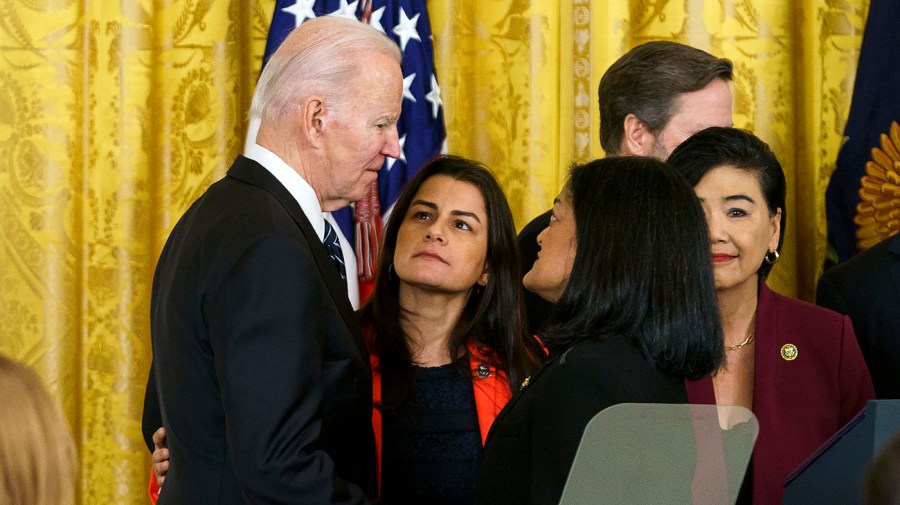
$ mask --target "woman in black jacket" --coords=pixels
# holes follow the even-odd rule
[[[569,182],[555,201],[550,225],[537,237],[541,250],[532,270],[524,278],[525,287],[557,305],[543,338],[552,356],[540,371],[528,378],[496,420],[485,443],[476,490],[478,504],[545,504],[558,503],[586,424],[604,408],[621,403],[688,403],[684,380],[700,378],[716,369],[724,358],[704,214],[690,186],[664,163],[645,157],[613,157],[573,167]]]

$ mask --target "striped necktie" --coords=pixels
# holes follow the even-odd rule
[[[335,230],[328,220],[324,220],[325,228],[325,235],[323,242],[331,259],[334,263],[342,280],[346,281],[346,273],[344,259],[341,247],[340,241]]]

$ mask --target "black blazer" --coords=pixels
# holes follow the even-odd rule
[[[558,357],[547,362],[542,369],[528,380],[528,384],[515,395],[496,419],[488,435],[479,469],[476,488],[476,503],[487,505],[514,504],[557,504],[560,498],[585,427],[590,420],[603,409],[619,403],[688,403],[684,379],[667,374],[649,365],[640,352],[623,337],[617,336],[601,341],[585,339]]]
[[[238,157],[226,176],[208,189],[176,224],[159,259],[153,283],[151,326],[155,371],[147,388],[156,386],[172,461],[158,504],[327,503],[366,503],[375,493],[374,439],[371,425],[372,399],[371,370],[361,334],[336,268],[295,199],[266,169],[248,158]],[[156,427],[145,425],[145,437]]]
[[[871,375],[877,399],[900,399],[900,233],[879,243],[849,260],[826,271],[818,282],[816,297],[817,304],[850,317],[862,352]]]

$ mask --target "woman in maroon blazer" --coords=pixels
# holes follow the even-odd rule
[[[781,504],[784,478],[863,408],[867,400],[874,399],[874,389],[849,319],[834,312],[771,291],[763,282],[779,256],[784,237],[786,183],[781,166],[768,146],[752,134],[737,129],[713,127],[695,134],[675,150],[667,162],[690,181],[706,212],[716,288],[726,350],[725,364],[719,371],[699,381],[687,383],[690,402],[745,406],[758,417],[760,431],[749,470],[738,503]]]

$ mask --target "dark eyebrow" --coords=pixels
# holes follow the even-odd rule
[[[451,215],[458,216],[471,217],[479,223],[481,223],[480,219],[475,213],[459,210],[454,210],[450,212]],[[414,200],[410,206],[420,205],[431,209],[436,211],[440,209],[438,209],[438,205],[432,202],[427,201],[423,200]]]
[[[756,204],[755,200],[748,196],[743,194],[737,194],[733,195],[726,196],[723,200],[726,202],[737,201],[746,201],[753,204]]]
[[[453,210],[455,211],[451,211],[451,215],[457,216],[461,216],[470,217],[477,221],[479,223],[481,223],[480,219],[475,213],[458,210]]]
[[[412,202],[411,206],[420,205],[430,208],[434,210],[438,210],[438,206],[435,203],[422,200],[416,200]]]

